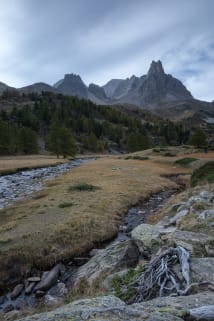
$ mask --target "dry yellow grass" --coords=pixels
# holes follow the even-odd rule
[[[155,192],[174,186],[174,183],[161,176],[174,173],[180,172],[180,169],[170,165],[151,161],[130,160],[118,159],[114,157],[107,157],[98,159],[78,167],[49,183],[32,199],[18,203],[14,206],[0,211],[0,287],[3,286],[3,281],[10,273],[14,273],[13,268],[15,264],[23,275],[33,264],[43,268],[51,265],[60,260],[67,260],[76,255],[80,255],[98,243],[111,238],[116,234],[127,208],[133,204]],[[100,188],[92,192],[86,191],[71,191],[69,187],[81,183],[91,184]],[[70,206],[61,207],[64,203]]]
[[[62,163],[63,163],[68,160],[61,159],[63,158],[59,159],[58,158],[54,156],[38,155],[30,155],[26,156],[4,156],[0,157],[0,174],[9,173],[15,172],[20,169],[25,169],[29,168],[30,169],[35,168],[52,165],[56,165]]]

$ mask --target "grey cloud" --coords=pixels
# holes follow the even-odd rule
[[[183,80],[195,97],[203,99],[214,99],[212,91],[213,73],[214,47],[213,40],[214,27],[212,14],[214,7],[214,2],[210,0],[155,0],[151,1],[141,0],[78,0],[11,0],[7,2],[0,0],[0,36],[2,40],[0,51],[0,80],[15,86],[21,86],[38,81],[53,83],[62,77],[64,73],[72,72],[79,73],[87,83],[92,82],[103,84],[111,78],[123,78],[135,74],[139,76],[147,71],[152,59],[161,59],[167,72]]]

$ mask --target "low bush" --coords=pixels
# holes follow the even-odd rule
[[[124,159],[129,160],[130,159],[135,160],[147,160],[150,158],[145,156],[143,156],[145,157],[136,155],[134,156],[129,156]]]
[[[185,158],[179,159],[175,161],[175,164],[181,165],[185,165],[184,166],[189,164],[197,160],[198,159],[194,158],[187,157]]]
[[[194,171],[191,177],[191,186],[193,187],[201,183],[214,183],[214,161],[213,161],[206,163],[206,164],[199,168]]]
[[[66,202],[59,204],[58,207],[61,208],[65,208],[73,206],[73,203],[71,202]]]
[[[83,183],[79,183],[81,184],[77,184],[69,187],[69,190],[72,191],[94,191],[100,188],[91,184]]]

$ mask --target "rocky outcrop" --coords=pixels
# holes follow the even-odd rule
[[[184,320],[185,316],[189,314],[191,310],[200,307],[207,306],[207,302],[209,302],[210,306],[214,304],[214,296],[212,292],[206,292],[188,296],[188,301],[186,297],[171,297],[154,299],[145,303],[131,305],[127,306],[124,302],[114,296],[105,296],[91,299],[87,299],[75,301],[69,304],[50,312],[46,312],[29,317],[19,319],[19,321],[53,321],[60,320],[69,321],[74,320],[79,321],[84,320],[93,321],[97,320],[108,321],[131,321],[145,320],[148,321],[180,321]]]
[[[75,283],[78,283],[82,278],[86,279],[90,284],[96,279],[105,274],[113,273],[125,268],[134,266],[137,264],[139,257],[139,251],[137,247],[131,240],[128,240],[123,242],[119,242],[111,245],[104,250],[101,251],[90,259],[89,262],[80,267],[75,277]]]
[[[146,107],[152,106],[154,107],[161,102],[165,102],[181,100],[192,100],[193,98],[191,94],[179,80],[165,73],[161,61],[152,61],[151,65],[147,74],[143,76],[139,77],[133,76],[124,80],[114,80],[110,81],[105,85],[103,87],[105,91],[107,96],[113,101],[119,103],[128,103]]]
[[[87,87],[83,82],[80,76],[75,74],[71,74],[73,73],[69,74],[65,74],[64,79],[56,83],[54,86],[58,91],[66,95],[70,95],[77,96],[80,98],[84,98],[87,99],[88,97],[88,91]]]

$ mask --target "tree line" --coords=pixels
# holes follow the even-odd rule
[[[0,112],[0,155],[25,153],[24,154],[37,153],[40,149],[45,149],[59,156],[63,156],[74,155],[77,151],[81,153],[85,151],[99,152],[110,151],[114,150],[132,152],[149,148],[156,143],[155,138],[162,144],[173,145],[178,145],[187,143],[191,134],[190,129],[181,124],[163,120],[146,121],[142,122],[142,117],[129,115],[125,110],[118,109],[111,106],[102,106],[96,105],[89,101],[65,95],[45,92],[41,94],[34,93],[27,95],[27,100],[32,101],[30,105],[26,104],[22,107],[15,107],[10,110]],[[4,100],[9,98],[8,93],[3,95]],[[23,95],[23,100],[26,101],[26,95]],[[16,99],[13,92],[13,100]],[[21,100],[20,95],[17,99]]]

